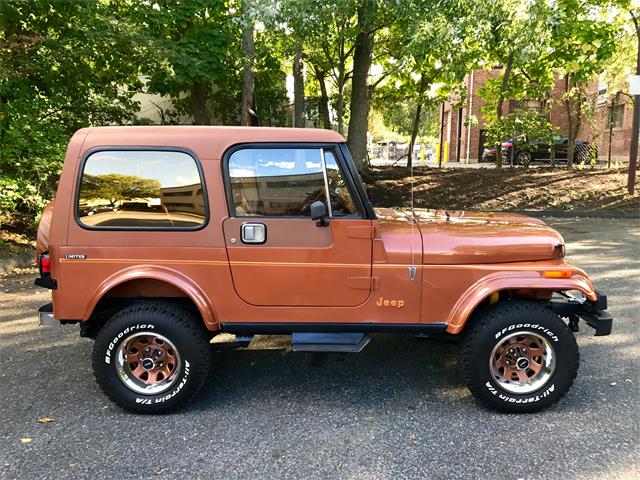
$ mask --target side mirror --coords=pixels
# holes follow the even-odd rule
[[[317,221],[316,225],[320,227],[325,227],[329,225],[327,214],[327,210],[326,206],[323,202],[319,201],[314,201],[310,206],[310,215],[312,220]]]

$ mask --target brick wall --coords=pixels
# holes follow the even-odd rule
[[[463,124],[458,135],[457,121],[458,117],[458,106],[445,101],[444,130],[444,141],[449,143],[449,161],[454,161],[458,158],[464,163],[468,157],[471,164],[479,161],[481,131],[485,129],[485,123],[481,113],[484,103],[477,93],[489,78],[498,76],[501,71],[496,69],[489,71],[475,71],[473,75],[473,85],[470,85],[471,75],[466,76],[465,83],[472,100],[471,112],[478,122],[469,128],[464,125],[468,118],[469,96],[462,106]],[[598,82],[594,81],[589,84],[589,96],[596,110],[593,120],[584,118],[577,139],[591,142],[597,146],[599,161],[607,161],[609,148],[609,110],[611,99],[604,104],[598,102]],[[632,104],[626,96],[622,95],[616,102],[625,106],[621,127],[614,128],[611,138],[611,156],[613,162],[623,162],[628,160],[630,146],[632,115]],[[549,92],[551,101],[550,121],[566,135],[568,121],[565,107],[560,100],[566,88],[564,77],[556,76],[554,88]],[[502,114],[508,114],[509,101],[505,101]],[[458,157],[456,145],[460,137],[460,151]]]

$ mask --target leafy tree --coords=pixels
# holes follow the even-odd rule
[[[285,31],[290,37],[290,55],[295,56],[293,72],[295,78],[301,81],[300,66],[303,59],[318,85],[320,92],[320,107],[324,128],[331,128],[329,116],[329,104],[332,103],[336,113],[337,131],[343,134],[346,115],[347,86],[352,76],[351,65],[355,47],[357,2],[332,0],[284,0],[279,19],[282,25],[286,25]],[[301,85],[295,91],[302,92]],[[334,93],[329,93],[331,86]],[[300,98],[297,103],[305,100]]]
[[[605,70],[606,63],[614,56],[619,36],[619,26],[607,18],[610,10],[608,5],[602,6],[592,2],[575,0],[557,0],[553,5],[551,12],[552,33],[551,42],[552,53],[548,57],[555,71],[564,76],[565,91],[562,100],[568,120],[568,130],[567,165],[572,166],[574,160],[575,144],[583,119],[592,115],[594,110],[588,90],[590,82]]]
[[[132,122],[137,108],[131,97],[139,89],[138,69],[141,59],[139,47],[131,41],[133,34],[127,21],[116,21],[113,3],[95,1],[71,2],[60,0],[17,0],[9,2],[0,2],[0,220],[20,228],[33,228],[33,221],[47,200],[52,197],[69,137],[76,129],[90,125]]]
[[[148,91],[176,98],[184,97],[184,92],[188,93],[188,106],[196,124],[206,125],[212,123],[208,103],[212,98],[213,85],[217,87],[217,98],[227,100],[233,98],[232,104],[237,115],[237,95],[238,73],[241,69],[241,48],[236,48],[241,42],[241,29],[236,21],[240,5],[236,2],[224,0],[193,0],[187,1],[159,0],[155,2],[132,2],[123,12],[135,24],[139,33],[138,41],[145,46],[148,60],[144,66],[144,73],[149,76]],[[229,115],[228,111],[216,112],[218,121]]]
[[[117,202],[121,202],[135,199],[156,198],[160,196],[161,183],[155,179],[143,178],[136,176],[117,174],[110,174],[92,175],[84,174],[83,179],[81,197],[87,200],[107,200],[111,206],[115,206]]]
[[[500,64],[500,72],[498,76],[488,79],[478,93],[486,101],[481,111],[486,123],[488,140],[496,146],[496,167],[501,168],[503,161],[500,145],[503,140],[512,134],[515,118],[504,119],[506,100],[542,99],[553,85],[554,79],[550,64],[545,58],[550,42],[547,5],[543,2],[535,2],[528,4],[498,0],[477,7],[476,11],[481,29],[481,47],[488,65]]]
[[[455,1],[443,1],[436,4],[422,0],[412,0],[388,30],[388,51],[393,60],[387,64],[385,77],[375,93],[381,100],[378,104],[396,104],[404,102],[413,104],[413,111],[408,112],[407,119],[411,119],[409,152],[412,152],[420,127],[423,108],[425,104],[431,107],[429,111],[431,116],[438,113],[434,107],[437,101],[443,101],[451,91],[460,91],[465,74],[475,66],[475,59],[478,58],[477,45],[473,40],[476,23],[470,3]],[[409,155],[407,166],[411,166],[412,159]]]

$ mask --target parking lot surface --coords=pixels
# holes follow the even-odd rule
[[[39,306],[49,301],[49,292],[32,286],[35,270],[0,277],[0,478],[56,479],[63,478],[143,478],[412,479],[416,478],[577,479],[637,479],[640,471],[639,423],[640,411],[640,223],[636,220],[590,219],[547,219],[565,236],[569,258],[589,272],[599,289],[608,294],[615,329],[610,337],[592,337],[592,330],[582,324],[577,337],[581,352],[581,367],[574,386],[562,401],[547,411],[529,415],[497,414],[480,407],[464,387],[458,366],[456,345],[404,336],[377,335],[361,354],[317,354],[289,352],[287,337],[257,337],[249,349],[217,352],[214,371],[202,394],[184,411],[159,417],[128,414],[110,403],[96,386],[90,369],[92,341],[78,337],[77,326],[38,328],[34,314]]]

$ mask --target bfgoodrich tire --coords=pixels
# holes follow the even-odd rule
[[[461,346],[461,362],[466,385],[473,395],[483,404],[497,411],[515,413],[536,412],[551,406],[566,394],[576,377],[579,364],[579,352],[575,338],[563,320],[543,305],[534,301],[514,300],[500,303],[485,310],[475,319],[471,330],[464,339]]]
[[[170,303],[160,302],[141,302],[125,308],[114,315],[104,326],[97,335],[93,351],[93,371],[100,389],[114,402],[125,409],[140,413],[162,413],[179,407],[196,395],[207,379],[211,364],[211,351],[206,333],[200,319],[184,308]]]

